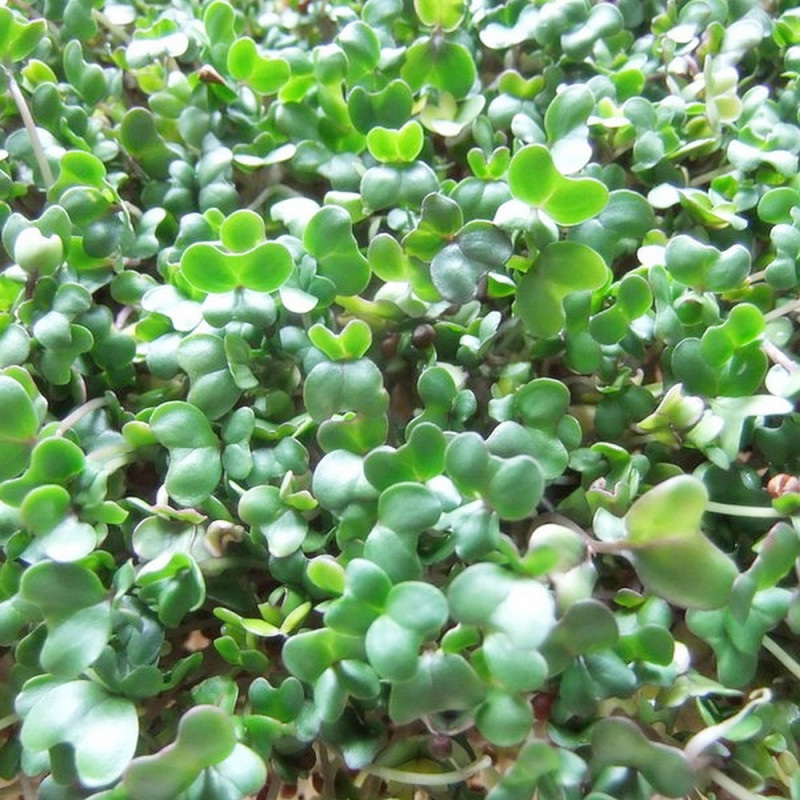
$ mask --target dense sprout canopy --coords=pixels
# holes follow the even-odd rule
[[[351,800],[647,800],[658,797],[800,799],[800,589],[800,431],[797,315],[800,311],[800,11],[783,0],[241,0],[9,0],[0,5],[0,769],[6,792],[52,800],[274,800],[278,796]]]

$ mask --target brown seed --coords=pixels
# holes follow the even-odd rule
[[[416,326],[412,334],[412,344],[419,349],[424,349],[432,345],[436,337],[436,331],[432,325],[425,323]]]
[[[772,477],[767,484],[767,490],[771,497],[777,498],[787,494],[800,492],[800,479],[796,476],[790,475],[783,472]]]
[[[225,85],[225,81],[216,69],[210,65],[207,64],[200,67],[197,72],[198,77],[201,82],[208,83],[213,83],[221,85]]]
[[[316,755],[314,751],[310,746],[303,751],[295,756],[294,760],[295,764],[302,770],[307,771],[311,771],[316,764]]]
[[[383,357],[387,359],[393,358],[396,354],[399,341],[399,336],[395,333],[391,333],[382,340],[380,347]]]
[[[540,722],[545,722],[549,720],[550,714],[555,697],[551,694],[539,692],[535,695],[532,702],[535,718]]]

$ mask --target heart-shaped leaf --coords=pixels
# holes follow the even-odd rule
[[[38,19],[27,21],[9,8],[3,7],[0,11],[0,28],[4,31],[0,41],[0,54],[5,62],[21,61],[33,51],[47,31],[46,20]]]
[[[219,763],[231,755],[236,745],[236,737],[233,722],[225,712],[216,706],[197,705],[186,712],[181,719],[175,741],[154,755],[138,757],[132,761],[125,771],[123,785],[130,796],[136,800],[172,800],[188,789],[202,770]]]
[[[122,121],[120,129],[120,139],[123,146],[137,161],[147,173],[155,179],[167,179],[171,162],[179,156],[179,151],[175,148],[166,144],[159,132],[154,118],[151,112],[145,108],[137,107],[129,109]]]
[[[544,337],[556,336],[565,323],[564,299],[573,292],[598,289],[606,282],[609,272],[604,260],[593,250],[585,245],[572,242],[561,241],[549,244],[544,248],[530,269],[523,276],[517,288],[516,310],[533,335]]]
[[[359,319],[349,320],[342,332],[336,335],[323,325],[318,323],[309,329],[308,334],[310,341],[329,358],[334,361],[359,359],[366,354],[372,343],[372,333],[367,323]]]
[[[360,192],[365,206],[374,211],[397,206],[418,208],[427,195],[439,189],[439,181],[434,171],[424,162],[417,161],[407,165],[381,165],[369,168],[363,175],[360,185]]]
[[[505,633],[517,648],[538,648],[555,624],[555,606],[550,592],[536,580],[514,578],[500,566],[488,562],[469,566],[453,580],[448,589],[448,598],[453,618],[467,624],[485,625],[491,629]]]
[[[405,62],[401,70],[401,76],[415,91],[427,84],[448,92],[458,99],[463,98],[473,86],[476,76],[475,63],[469,50],[462,45],[451,41],[443,40],[438,35],[417,42],[409,47],[405,55]]]
[[[493,632],[485,637],[481,651],[492,677],[510,691],[531,691],[541,687],[548,675],[548,663],[540,653],[533,649],[524,649],[516,647],[505,633]]]
[[[238,512],[242,520],[256,529],[265,537],[271,554],[276,557],[286,557],[297,551],[302,544],[308,532],[308,525],[300,513],[284,504],[281,498],[279,488],[271,486],[259,486],[246,491],[239,501]]]
[[[446,440],[440,428],[432,423],[423,422],[413,428],[406,443],[396,450],[390,447],[380,447],[373,450],[368,454],[364,462],[364,473],[371,484],[382,491],[395,483],[418,480],[422,483],[442,473],[444,469]]]
[[[169,450],[170,456],[165,485],[170,495],[181,505],[190,506],[203,502],[216,487],[221,477],[221,461],[218,442],[206,417],[193,405],[180,401],[171,401],[158,407],[150,419],[150,426],[159,443]]]
[[[594,756],[598,764],[628,766],[639,770],[658,792],[673,797],[683,796],[691,792],[695,783],[694,776],[688,761],[682,752],[676,748],[648,740],[631,720],[613,717],[599,721],[592,731],[592,747]]]
[[[466,3],[462,0],[414,0],[414,8],[421,22],[427,26],[434,27],[444,31],[451,31],[457,29],[466,12]]]
[[[435,525],[441,513],[441,505],[435,494],[425,486],[415,483],[403,482],[392,485],[381,493],[378,509],[378,515],[381,522],[399,533],[418,532]]]
[[[230,47],[227,56],[227,66],[230,73],[233,78],[247,83],[258,92],[265,94],[272,94],[276,92],[286,83],[290,76],[289,64],[282,58],[262,55],[253,39],[245,36],[236,40]]]
[[[534,207],[542,209],[560,225],[574,225],[585,221],[599,214],[608,203],[609,193],[604,184],[594,178],[566,178],[558,170],[548,149],[541,144],[527,145],[515,153],[510,162],[508,175],[509,187],[514,196]]]
[[[307,408],[313,419],[321,422],[318,436],[321,444],[328,452],[339,449],[347,449],[357,452],[365,452],[384,442],[387,428],[386,411],[388,404],[388,395],[383,387],[381,371],[369,360],[360,359],[355,361],[339,362],[324,362],[316,365],[309,374],[304,385],[304,399]],[[347,411],[355,414],[342,419],[330,419],[335,415],[345,414]]]
[[[413,96],[407,82],[395,78],[379,90],[371,92],[361,86],[354,86],[348,97],[348,111],[353,124],[359,132],[366,135],[375,128],[381,126],[387,128],[397,129],[403,126],[412,115]]]
[[[34,446],[36,434],[39,428],[39,420],[30,396],[19,382],[3,373],[0,377],[0,443],[3,449],[3,457],[0,461],[0,479],[12,478],[24,471]]]
[[[506,234],[490,223],[482,221],[473,221],[468,223],[460,230],[451,243],[447,245],[435,255],[431,263],[431,276],[435,286],[443,298],[455,303],[465,303],[475,296],[479,280],[492,269],[501,269],[514,250]]]
[[[697,608],[716,608],[726,603],[738,571],[733,561],[703,535],[700,525],[708,500],[708,494],[703,484],[697,479],[684,474],[663,482],[639,498],[632,506],[625,518],[626,540],[636,547],[629,556],[640,578],[649,590],[682,607]]]
[[[325,206],[312,217],[304,232],[303,243],[308,252],[317,259],[317,267],[319,274],[332,281],[336,287],[337,295],[355,295],[362,291],[369,281],[370,275],[369,263],[361,253],[352,231],[352,222],[348,213],[340,206]]]
[[[666,248],[664,255],[667,268],[673,276],[683,283],[694,287],[701,291],[710,291],[721,292],[739,287],[750,270],[751,260],[749,251],[741,245],[733,245],[724,251],[720,251],[711,245],[706,245],[690,236],[682,234],[672,238]]]
[[[518,455],[503,460],[495,459],[490,469],[492,473],[486,489],[486,498],[501,519],[515,520],[524,518],[531,514],[541,499],[544,491],[544,480],[538,463],[528,455]]]
[[[401,625],[388,616],[381,616],[370,626],[365,639],[366,652],[370,662],[380,677],[393,681],[403,681],[409,679],[415,672],[422,638],[414,631]]]
[[[389,705],[389,715],[398,724],[406,724],[424,715],[441,712],[466,711],[478,705],[485,695],[485,685],[470,665],[462,656],[437,650],[423,653],[417,660],[415,672],[406,680],[392,684]]]
[[[504,747],[512,746],[521,742],[529,732],[533,721],[533,714],[530,704],[521,696],[509,693],[499,689],[493,688],[488,691],[486,700],[478,709],[475,716],[475,723],[482,735],[495,744]]]
[[[241,252],[226,252],[216,245],[205,242],[198,242],[189,246],[182,256],[181,269],[184,276],[195,288],[212,293],[223,293],[243,288],[261,292],[271,292],[283,285],[292,273],[293,263],[290,253],[285,246],[277,242],[263,242]]]
[[[38,697],[26,715],[19,735],[23,746],[31,752],[46,752],[59,745],[70,745],[74,767],[82,783],[89,788],[102,787],[118,779],[134,755],[138,740],[139,726],[135,705],[128,700],[111,695],[96,683],[85,680],[77,680],[55,686]]]
[[[386,163],[404,163],[413,162],[421,150],[424,142],[424,135],[421,125],[415,120],[409,120],[398,131],[378,126],[369,131],[367,135],[367,146],[371,155],[378,161]]]
[[[32,489],[25,496],[21,503],[20,514],[26,529],[37,537],[37,544],[48,556],[58,561],[72,561],[85,557],[94,549],[97,543],[97,536],[91,525],[80,522],[70,510],[70,493],[60,485],[45,484]]]
[[[588,127],[586,123],[595,107],[595,97],[586,85],[574,84],[559,92],[548,107],[544,117],[544,127],[551,145],[551,154],[555,168],[565,175],[570,175],[583,168],[591,158],[592,150],[588,140]]]
[[[226,341],[213,334],[196,333],[187,337],[180,342],[177,355],[178,366],[189,376],[190,386],[187,396],[187,401],[212,419],[216,419],[229,412],[241,395],[241,390],[233,376],[234,365],[230,363],[229,354],[226,350]]]

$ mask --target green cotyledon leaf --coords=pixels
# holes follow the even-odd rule
[[[679,606],[690,608],[708,609],[722,606],[727,602],[735,579],[739,573],[735,563],[706,537],[701,530],[701,520],[708,501],[708,494],[701,480],[687,475],[681,475],[666,480],[643,495],[632,505],[625,518],[626,540],[633,545],[629,557],[640,578],[648,590]]]
[[[598,289],[607,282],[609,270],[601,256],[587,245],[566,241],[558,241],[545,246],[532,266],[522,277],[517,288],[516,310],[530,332],[537,336],[548,337],[558,334],[566,320],[563,304],[564,298],[575,292]]]
[[[290,254],[285,246],[277,242],[262,242],[243,252],[226,252],[214,243],[198,242],[189,246],[181,258],[181,270],[185,277],[195,288],[212,293],[223,293],[242,288],[263,292],[272,292],[284,284],[292,272],[293,262]]]
[[[609,193],[605,185],[594,178],[567,178],[558,171],[548,150],[544,145],[535,144],[525,146],[514,154],[509,165],[508,180],[512,195],[530,205],[543,210],[560,225],[576,225],[598,215],[608,203]]]
[[[219,442],[206,417],[197,407],[182,401],[172,401],[157,407],[150,420],[150,426],[159,443],[169,450],[170,458],[165,484],[168,492],[179,503],[186,506],[198,504],[207,498],[217,486],[222,472]]]

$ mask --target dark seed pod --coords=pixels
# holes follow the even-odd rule
[[[540,692],[533,697],[532,704],[535,717],[539,722],[545,722],[549,720],[552,707],[555,699],[553,695]]]
[[[393,358],[396,355],[399,341],[399,336],[395,333],[389,333],[381,342],[380,349],[384,358],[389,359]]]
[[[434,327],[427,323],[416,326],[412,334],[412,342],[414,346],[419,349],[424,349],[431,346],[435,340],[436,336],[436,331]]]

